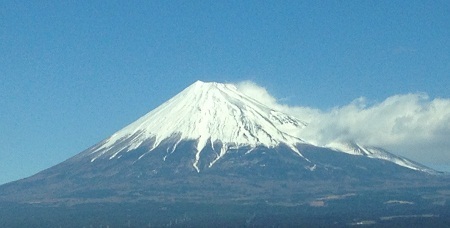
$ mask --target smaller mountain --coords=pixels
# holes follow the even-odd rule
[[[432,174],[438,173],[434,170],[405,158],[392,154],[381,148],[377,147],[370,147],[360,145],[354,142],[332,142],[328,144],[327,143],[327,147],[339,152],[347,153],[352,155],[363,156],[376,159],[380,159],[392,162],[396,164],[410,169]]]

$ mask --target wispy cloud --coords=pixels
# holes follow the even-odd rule
[[[308,123],[308,127],[296,133],[300,137],[318,145],[325,145],[331,142],[351,140],[365,145],[380,146],[392,152],[426,164],[445,164],[450,165],[450,99],[438,98],[431,98],[425,93],[404,94],[390,96],[381,102],[375,103],[368,102],[366,98],[358,98],[349,104],[326,111],[308,107],[294,107],[281,104],[262,87],[250,81],[246,81],[237,84],[238,89],[244,93],[273,108],[295,116]]]

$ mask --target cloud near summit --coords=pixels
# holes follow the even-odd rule
[[[394,153],[411,159],[427,165],[450,165],[450,99],[431,98],[426,94],[420,93],[393,95],[378,103],[369,103],[366,98],[359,98],[346,105],[326,111],[310,107],[290,106],[282,104],[264,88],[250,81],[245,81],[236,84],[238,90],[256,99],[260,102],[272,108],[294,116],[308,123],[308,127],[294,134],[310,142],[322,146],[334,141],[353,141],[365,145],[382,147]]]

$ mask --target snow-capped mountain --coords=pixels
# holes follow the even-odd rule
[[[290,134],[290,130],[305,127],[305,123],[283,113],[271,109],[251,98],[239,92],[233,84],[208,83],[197,81],[174,97],[157,108],[113,135],[101,143],[90,152],[92,162],[99,158],[117,159],[124,153],[131,151],[143,145],[147,148],[147,152],[140,155],[138,160],[152,151],[161,144],[164,140],[171,139],[176,142],[164,146],[170,147],[169,154],[173,152],[182,140],[196,140],[196,152],[193,167],[199,172],[198,162],[202,151],[209,142],[217,153],[216,158],[211,162],[210,166],[225,155],[230,148],[236,149],[244,146],[253,149],[258,146],[272,148],[284,143],[299,156],[304,157],[297,149],[296,145],[305,141]],[[221,143],[219,147],[213,147],[217,142]]]
[[[148,226],[227,226],[231,220],[234,226],[308,226],[346,226],[377,212],[373,217],[392,216],[384,212],[405,215],[405,204],[397,208],[392,202],[408,202],[413,217],[418,205],[426,205],[421,213],[427,215],[441,210],[440,205],[448,199],[448,179],[443,179],[432,170],[404,158],[393,155],[379,148],[362,146],[356,143],[335,142],[324,146],[318,146],[303,140],[300,134],[308,125],[300,120],[270,108],[241,93],[231,84],[207,83],[198,81],[155,109],[111,136],[69,159],[27,178],[0,186],[0,227],[92,226],[101,227],[106,225],[143,227]],[[317,213],[328,219],[329,223],[322,223]],[[343,215],[348,217],[344,222],[336,223]],[[305,218],[312,220],[319,223],[310,223]]]
[[[354,143],[336,143],[323,146],[318,146],[303,140],[296,132],[309,126],[300,120],[268,107],[241,93],[232,84],[208,83],[197,81],[174,97],[147,114],[92,147],[57,165],[22,180],[0,187],[0,199],[14,199],[27,202],[39,200],[49,202],[79,200],[86,201],[85,196],[93,197],[97,200],[126,200],[138,198],[153,200],[180,198],[184,200],[208,200],[205,195],[216,197],[208,199],[218,201],[217,195],[225,196],[221,200],[236,199],[261,199],[275,191],[284,199],[290,200],[289,195],[300,192],[317,191],[317,184],[327,191],[347,182],[350,189],[362,183],[377,183],[385,181],[413,178],[422,178],[434,173],[434,171],[404,158],[399,157],[377,148],[360,146]],[[288,186],[284,189],[275,190],[268,186]],[[177,192],[179,188],[185,189],[184,193]],[[336,191],[346,190],[340,186]],[[254,183],[266,183],[258,186]]]
[[[92,163],[99,159],[120,159],[122,155],[138,148],[145,148],[139,152],[138,161],[159,147],[163,147],[167,153],[161,158],[164,160],[173,153],[181,142],[189,140],[195,141],[195,156],[192,160],[192,166],[196,171],[200,172],[199,162],[202,157],[202,152],[206,146],[210,145],[215,154],[209,161],[208,169],[212,166],[231,150],[246,148],[246,153],[258,147],[274,148],[282,144],[288,146],[299,158],[311,163],[311,167],[315,165],[296,148],[300,144],[310,144],[295,135],[298,130],[307,127],[306,123],[278,111],[273,110],[238,91],[234,85],[211,82],[210,83],[198,81],[155,109],[111,136],[82,155],[89,157]],[[335,142],[324,146],[338,152],[385,160],[410,169],[427,172],[431,170],[416,163],[389,153],[381,149],[370,147],[364,147],[355,143],[345,143]]]

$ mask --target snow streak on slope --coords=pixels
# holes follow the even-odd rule
[[[294,118],[266,107],[253,99],[239,92],[233,84],[207,83],[197,81],[174,97],[128,126],[117,132],[92,151],[94,157],[91,161],[103,156],[107,156],[111,159],[122,153],[138,148],[144,142],[152,138],[153,144],[149,149],[150,151],[157,147],[164,140],[175,136],[180,137],[172,148],[174,149],[181,140],[197,140],[194,168],[199,171],[198,163],[200,159],[201,152],[208,142],[212,144],[217,141],[222,142],[222,147],[216,158],[210,165],[211,166],[226,153],[228,147],[252,146],[250,147],[263,146],[270,148],[277,146],[282,143],[290,147],[294,152],[303,157],[301,153],[297,150],[296,145],[304,141],[289,134],[287,130],[303,128],[305,124]]]
[[[430,169],[419,164],[417,164],[407,159],[391,154],[388,152],[379,148],[371,147],[365,147],[360,145],[356,143],[352,143],[348,142],[347,143],[337,142],[333,142],[325,146],[334,150],[354,155],[365,156],[372,158],[380,159],[392,162],[398,165],[415,170],[430,173],[434,173],[434,171]]]

